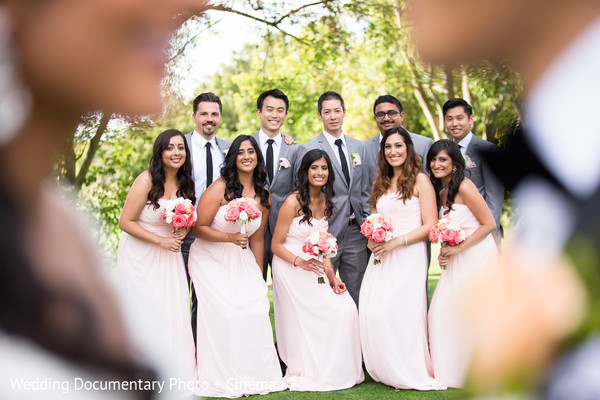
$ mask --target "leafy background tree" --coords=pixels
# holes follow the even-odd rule
[[[128,191],[135,177],[147,167],[154,138],[164,129],[175,128],[187,133],[193,129],[191,101],[183,100],[180,94],[182,78],[194,67],[187,65],[183,56],[202,40],[219,40],[214,36],[208,36],[221,13],[233,13],[252,20],[266,31],[257,43],[248,43],[214,74],[204,81],[194,92],[213,91],[223,100],[222,123],[216,135],[227,139],[256,132],[260,125],[256,112],[256,96],[266,89],[281,88],[291,100],[289,114],[283,129],[301,143],[315,136],[322,128],[316,112],[317,98],[326,90],[337,90],[346,100],[347,114],[344,123],[344,131],[358,139],[366,139],[378,133],[372,115],[372,104],[377,96],[390,92],[402,101],[406,115],[405,128],[436,140],[445,137],[441,106],[449,97],[463,97],[474,106],[476,123],[473,132],[489,141],[502,143],[518,121],[522,92],[520,79],[507,64],[445,67],[434,67],[420,61],[412,44],[411,28],[405,16],[406,4],[402,0],[342,1],[282,1],[215,1],[206,13],[189,21],[172,40],[172,55],[164,85],[167,102],[163,115],[126,120],[106,109],[83,117],[70,142],[70,150],[56,159],[56,174],[62,188],[77,196],[79,206],[96,222],[95,228],[106,257],[114,262],[119,233],[118,220]]]

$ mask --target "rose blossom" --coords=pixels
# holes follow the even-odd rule
[[[174,228],[183,228],[187,226],[187,218],[185,215],[181,214],[177,214],[173,216],[172,220],[172,224]]]
[[[317,247],[322,251],[326,251],[330,248],[330,244],[328,240],[321,238],[323,239],[319,239],[317,243]]]
[[[372,235],[373,240],[377,242],[381,242],[385,241],[386,236],[386,232],[385,229],[381,228],[377,228],[373,233],[373,237]]]
[[[261,213],[257,206],[253,205],[248,205],[248,206],[245,211],[246,211],[249,217],[253,219],[259,218],[261,215]]]
[[[196,215],[195,217],[194,213],[189,213],[187,219],[187,226],[193,226],[195,224],[196,220]]]
[[[366,237],[370,239],[373,233],[373,226],[369,223],[367,222],[363,224],[361,228],[361,233]]]
[[[180,202],[176,204],[175,203],[174,210],[175,214],[182,214],[186,213],[186,207],[184,203]]]
[[[430,230],[429,234],[429,238],[430,242],[437,242],[439,238],[440,234],[439,230],[435,226]]]
[[[442,241],[446,242],[450,242],[453,240],[454,236],[454,231],[449,229],[444,229],[446,230],[443,230],[441,235],[442,239]]]
[[[225,218],[227,221],[234,221],[238,219],[240,215],[240,213],[238,209],[236,208],[231,208],[228,212]]]
[[[383,220],[381,224],[381,227],[387,231],[388,231],[392,230],[392,226],[390,222],[386,220]]]

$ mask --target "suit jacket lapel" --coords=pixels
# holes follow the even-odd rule
[[[273,183],[272,181],[270,187],[272,187],[275,182],[280,174],[281,168],[279,167],[280,161],[282,158],[286,158],[290,152],[291,146],[291,145],[286,144],[282,139],[281,145],[281,149],[278,158],[274,160],[276,167],[275,173],[273,179]]]
[[[346,158],[347,156],[348,165],[350,176],[350,182],[349,187],[351,187],[353,182],[354,164],[352,156],[352,154],[355,150],[354,142],[347,136],[346,137],[347,151]]]

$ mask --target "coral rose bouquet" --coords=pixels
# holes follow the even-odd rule
[[[312,233],[305,241],[302,247],[302,251],[312,256],[317,257],[320,262],[323,262],[324,257],[331,258],[336,256],[338,251],[337,240],[333,235],[323,230],[319,230]],[[326,283],[322,275],[318,277],[318,283],[322,284]]]
[[[172,200],[167,200],[164,204],[164,210],[162,216],[166,223],[171,224],[175,229],[189,227],[195,224],[197,217],[196,211],[191,201],[191,200],[180,197]]]
[[[431,243],[441,244],[441,246],[455,246],[466,240],[466,234],[457,222],[448,221],[447,219],[440,219],[437,224],[430,229],[429,235],[429,239]],[[445,269],[445,266],[440,265],[441,269]]]
[[[241,225],[240,231],[242,234],[246,234],[246,225],[256,219],[261,217],[262,213],[258,208],[257,203],[254,199],[243,197],[230,201],[226,209],[225,220],[231,222],[237,222]]]
[[[389,218],[381,216],[380,214],[371,214],[366,219],[361,226],[361,232],[366,238],[380,243],[392,240],[395,236],[391,222]],[[376,256],[374,258],[374,265],[380,264],[381,260]]]

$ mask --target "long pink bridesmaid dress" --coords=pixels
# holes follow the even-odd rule
[[[399,247],[381,257],[381,263],[374,266],[374,257],[371,256],[361,287],[359,307],[361,340],[365,365],[369,373],[374,380],[399,389],[434,390],[446,389],[444,385],[434,379],[427,339],[427,295],[426,290],[427,258],[425,241],[406,246]],[[404,203],[396,194],[384,194],[377,202],[378,213],[391,219],[395,234],[402,235],[422,225],[421,211],[418,197],[413,197]]]

